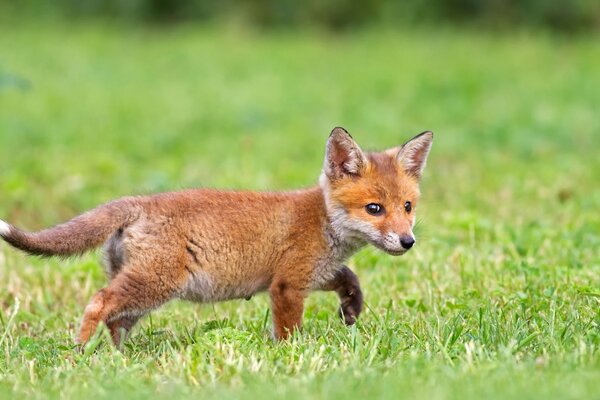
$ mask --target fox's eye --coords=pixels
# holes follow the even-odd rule
[[[365,207],[367,212],[372,215],[380,215],[383,213],[384,209],[382,205],[375,203],[370,203]]]
[[[404,207],[407,213],[410,213],[412,209],[412,205],[410,201],[406,201],[404,205]]]

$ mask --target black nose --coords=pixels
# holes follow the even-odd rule
[[[400,241],[403,248],[408,249],[409,249],[414,245],[415,241],[416,240],[412,237],[402,237]]]

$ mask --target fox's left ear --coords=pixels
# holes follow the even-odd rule
[[[331,179],[336,179],[349,176],[358,176],[367,163],[366,157],[358,145],[344,128],[340,127],[336,127],[332,131],[326,145],[326,153],[323,170],[326,175]]]
[[[402,145],[396,157],[399,162],[408,174],[420,179],[425,166],[428,155],[431,148],[433,137],[433,132],[427,131],[416,136],[412,139]]]

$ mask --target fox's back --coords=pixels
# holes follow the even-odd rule
[[[286,193],[222,191],[202,189],[160,194],[138,199],[141,206],[137,219],[111,239],[107,248],[108,260],[139,258],[141,264],[152,263],[152,258],[172,258],[171,267],[192,276],[186,291],[182,296],[193,300],[214,301],[249,296],[268,287],[276,266],[281,264],[282,258],[298,253],[307,258],[316,257],[325,250],[326,245],[321,228],[325,214],[321,191],[318,188]]]

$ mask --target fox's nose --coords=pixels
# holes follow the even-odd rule
[[[405,237],[401,237],[400,242],[403,248],[407,250],[411,248],[414,244],[415,243],[415,239],[413,237],[409,236],[403,236]]]

